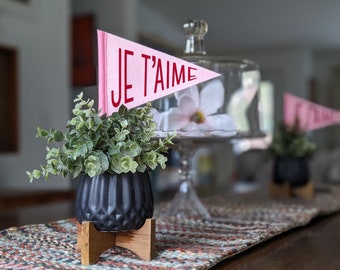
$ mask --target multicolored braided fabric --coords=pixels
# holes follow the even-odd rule
[[[171,218],[157,217],[156,211],[156,257],[150,261],[143,261],[130,251],[114,246],[102,254],[98,263],[90,266],[82,266],[80,262],[80,254],[76,251],[77,232],[76,221],[72,219],[53,222],[46,224],[37,224],[14,227],[0,231],[0,269],[138,269],[207,269],[224,260],[295,227],[306,225],[317,215],[333,213],[340,210],[340,196],[332,194],[319,195],[312,201],[304,201],[292,200],[280,201],[243,197],[215,197],[203,201],[213,218],[207,221],[190,219],[182,220]]]

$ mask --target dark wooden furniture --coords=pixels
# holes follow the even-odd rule
[[[37,191],[4,191],[0,192],[0,212],[3,210],[9,210],[15,208],[30,206],[43,204],[48,203],[61,202],[59,201],[72,200],[74,197],[74,191],[70,190],[41,190]]]
[[[46,205],[52,205],[56,203],[61,203],[68,202],[72,203],[75,197],[75,192],[72,190],[50,190],[24,191],[2,190],[0,193],[0,230],[10,227],[15,226],[21,225],[20,219],[17,212],[21,209],[30,209],[41,206]]]
[[[0,139],[0,151],[5,153],[18,151],[19,147],[18,142],[18,119],[17,90],[17,84],[18,86],[17,77],[18,77],[17,70],[17,62],[18,60],[17,51],[15,48],[5,47],[0,45],[0,124],[1,128]]]
[[[301,228],[295,229],[276,237],[232,258],[223,261],[211,269],[245,270],[247,269],[256,270],[263,270],[267,269],[274,270],[306,270],[331,270],[340,269],[340,213],[329,216],[317,218],[308,225]]]

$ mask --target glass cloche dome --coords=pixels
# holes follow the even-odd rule
[[[181,165],[179,171],[180,184],[177,193],[164,212],[165,216],[209,219],[210,215],[196,194],[194,175],[191,166],[193,157],[198,147],[210,145],[214,143],[228,142],[232,139],[248,137],[256,137],[260,135],[258,107],[258,96],[260,81],[259,66],[255,62],[248,60],[222,56],[210,56],[206,54],[204,43],[204,36],[208,30],[208,24],[202,20],[191,20],[184,24],[184,30],[186,38],[186,45],[182,59],[219,73],[221,76],[180,91],[162,98],[153,102],[154,112],[154,118],[158,125],[159,136],[171,131],[176,131],[175,146],[179,153]]]

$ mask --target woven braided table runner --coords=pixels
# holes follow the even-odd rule
[[[203,201],[212,216],[212,220],[206,221],[190,219],[182,220],[158,217],[156,212],[156,257],[150,261],[142,261],[130,251],[117,247],[113,247],[102,254],[98,263],[90,266],[82,266],[80,262],[80,254],[76,252],[77,231],[75,219],[57,221],[46,224],[37,224],[14,227],[0,231],[0,269],[207,269],[224,260],[295,227],[307,225],[315,216],[333,213],[340,210],[340,196],[335,194],[321,194],[311,201],[303,201],[293,200],[279,201],[246,197],[230,197],[226,198],[218,197],[210,198]]]

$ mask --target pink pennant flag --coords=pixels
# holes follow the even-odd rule
[[[336,124],[340,124],[340,112],[335,110],[331,109],[325,107],[300,98],[289,93],[284,93],[284,120],[287,125],[293,125],[298,117],[300,128],[305,131],[309,131]]]
[[[173,93],[221,75],[219,74],[191,63],[147,47],[127,40],[103,31],[97,30],[98,44],[98,85],[99,107],[102,113],[109,115],[117,111],[122,103],[129,109]]]

